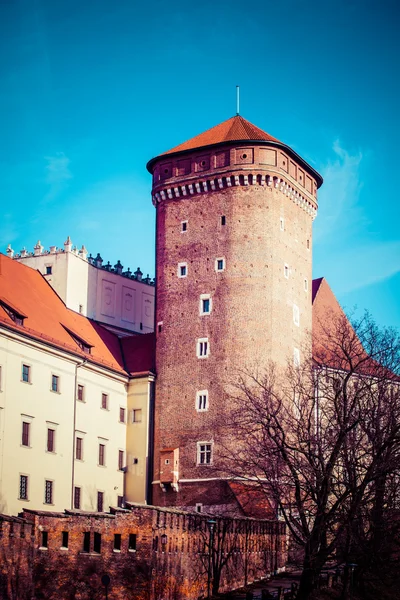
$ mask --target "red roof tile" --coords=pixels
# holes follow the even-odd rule
[[[126,352],[125,361],[122,352],[122,346],[118,337],[102,325],[67,308],[50,285],[38,271],[0,254],[0,298],[17,312],[25,316],[23,325],[17,325],[0,304],[0,325],[52,345],[118,372],[125,373],[125,364],[127,362],[130,374],[144,370],[143,366],[149,364],[151,354],[148,340],[143,342],[144,352],[141,356],[141,342],[133,341],[140,337],[147,338],[149,336],[133,336],[126,339],[124,345]],[[84,352],[78,344],[79,339],[90,347],[90,354]],[[136,351],[131,352],[130,342]]]
[[[198,135],[166,152],[161,155],[190,150],[202,147],[231,141],[260,140],[276,142],[280,143],[278,140],[254,125],[240,116],[234,116],[227,120]]]
[[[155,333],[148,333],[150,334],[139,335],[122,338],[121,343],[125,360],[125,369],[132,375],[142,373],[155,372]]]
[[[275,518],[275,513],[266,492],[258,484],[254,484],[247,482],[230,481],[229,486],[234,494],[237,501],[242,509],[245,516],[261,519],[268,519]]]

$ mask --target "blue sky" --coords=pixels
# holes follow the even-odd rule
[[[149,159],[235,114],[235,85],[241,85],[241,115],[290,146],[323,175],[325,182],[319,193],[319,213],[314,225],[314,277],[325,276],[343,306],[369,310],[380,324],[400,326],[400,204],[398,191],[399,83],[400,44],[396,29],[400,17],[396,1],[285,1],[254,0],[250,3],[234,0],[182,2],[119,0],[3,0],[0,4],[0,250],[4,252],[9,242],[17,252],[24,246],[30,251],[39,238],[44,246],[62,245],[68,233],[76,245],[84,245],[94,254],[100,251],[104,259],[154,275],[154,211],[150,197],[151,179],[144,166]]]

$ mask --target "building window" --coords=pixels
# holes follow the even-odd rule
[[[197,347],[196,345],[197,353],[197,357],[200,358],[207,358],[209,355],[210,350],[208,338],[201,338],[197,340]]]
[[[138,423],[142,421],[142,410],[140,409],[133,409],[132,412],[132,423]]]
[[[30,383],[30,366],[23,364],[22,367],[22,381],[25,382]]]
[[[132,552],[132,551],[136,551],[136,534],[134,534],[130,533],[129,536],[128,546],[128,550]]]
[[[310,247],[310,241],[311,240],[307,239],[307,248],[309,251]]]
[[[104,492],[100,491],[98,491],[97,494],[97,511],[99,512],[103,512],[104,504]]]
[[[46,531],[42,531],[41,536],[41,548],[48,548],[48,532]]]
[[[118,470],[122,471],[124,468],[124,452],[123,450],[119,450],[118,453]]]
[[[108,410],[108,395],[104,393],[102,393],[101,402],[101,408],[107,410]]]
[[[74,487],[74,508],[76,509],[80,509],[81,507],[81,488],[79,487]]]
[[[308,289],[308,280],[306,277],[304,280],[304,289],[307,293]]]
[[[121,549],[121,534],[114,534],[114,550],[120,551]]]
[[[78,384],[77,389],[77,398],[79,401],[84,402],[84,386],[80,384]]]
[[[197,464],[200,465],[212,464],[212,443],[208,442],[198,442],[197,447]]]
[[[75,458],[78,460],[83,460],[83,438],[79,437],[76,437],[76,447]]]
[[[297,305],[293,304],[293,321],[296,326],[299,326],[300,322],[300,315],[299,308]]]
[[[69,538],[69,536],[68,531],[62,531],[62,542],[61,547],[64,548],[68,548]]]
[[[83,552],[89,553],[90,551],[90,532],[84,532],[83,543]]]
[[[217,258],[215,261],[215,270],[218,272],[220,272],[225,270],[225,259],[223,258]]]
[[[196,512],[201,513],[202,513],[202,508],[204,506],[200,503],[196,503],[195,508]]]
[[[163,322],[159,322],[157,325],[158,331],[158,333],[161,333],[162,331]]]
[[[105,445],[103,444],[99,444],[98,460],[98,464],[101,466],[105,466]]]
[[[28,476],[26,475],[20,475],[19,490],[19,499],[24,500],[28,500]]]
[[[101,534],[97,532],[94,532],[94,536],[93,551],[100,554],[101,552]]]
[[[55,392],[59,392],[59,377],[55,375],[52,375],[51,384],[51,391]]]
[[[294,355],[293,353],[294,361],[294,366],[298,368],[299,366],[300,368],[300,354],[299,349],[295,348],[294,349]]]
[[[179,278],[183,278],[187,276],[188,269],[187,264],[188,263],[178,263],[178,269],[177,274]]]
[[[119,422],[121,423],[125,423],[125,409],[124,407],[120,407],[119,412]]]
[[[286,263],[284,266],[284,277],[288,279],[289,277],[289,267]]]
[[[49,480],[45,480],[45,496],[44,503],[47,504],[53,504],[53,481]]]
[[[200,311],[200,315],[206,315],[211,313],[212,306],[212,302],[211,297],[209,294],[204,294],[200,295],[200,308],[199,306]]]
[[[196,409],[198,412],[207,411],[208,409],[208,391],[206,390],[202,390],[197,392],[196,397]]]
[[[81,304],[79,304],[79,313],[82,314],[83,312],[83,305]]]
[[[185,232],[187,231],[188,221],[182,221],[181,224],[181,232]]]
[[[226,225],[226,216],[224,215],[222,216],[221,217],[221,225],[224,226]]]
[[[46,275],[51,275],[52,273],[52,266],[48,266],[44,267],[46,268]]]
[[[55,431],[54,429],[48,428],[47,431],[47,452],[54,452],[55,450]]]
[[[123,508],[124,501],[124,497],[119,495],[117,497],[117,505],[119,508]]]
[[[284,219],[282,216],[280,219],[280,230],[283,231],[284,231]]]
[[[28,422],[23,421],[22,426],[22,446],[30,447],[30,426],[31,424]]]

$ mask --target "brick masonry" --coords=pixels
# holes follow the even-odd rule
[[[209,558],[211,558],[211,582],[220,578],[219,591],[225,591],[245,585],[283,568],[286,561],[286,540],[284,523],[274,521],[247,519],[215,518],[213,534],[210,533],[209,516],[147,506],[134,505],[128,510],[115,510],[110,513],[51,513],[25,510],[22,518],[0,516],[0,597],[5,600],[40,600],[98,599],[106,597],[102,579],[105,574],[109,576],[108,600],[162,600],[196,599],[207,595]]]
[[[157,211],[157,295],[156,322],[162,324],[157,333],[156,356],[155,464],[153,502],[158,505],[194,508],[204,490],[199,481],[212,480],[207,484],[211,495],[222,470],[220,444],[228,439],[223,429],[230,416],[229,388],[240,370],[262,367],[271,361],[283,366],[294,357],[294,347],[303,353],[311,337],[312,220],[316,210],[316,181],[280,150],[252,144],[203,149],[184,156],[161,157],[153,171],[153,197]],[[213,445],[212,465],[198,465],[198,442],[207,442]],[[200,390],[208,390],[209,406],[207,411],[196,411],[196,393]],[[209,358],[197,358],[196,340],[207,337],[209,348]],[[210,315],[200,315],[199,308],[201,294],[209,294],[212,302]],[[173,468],[165,475],[165,449],[175,450]],[[187,276],[178,277],[178,263],[187,263]],[[224,271],[218,272],[214,262],[219,258],[225,259]],[[226,504],[223,497],[215,500],[213,512],[220,512],[218,507]],[[299,326],[294,321],[294,304],[299,308]]]

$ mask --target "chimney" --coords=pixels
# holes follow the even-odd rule
[[[67,252],[71,252],[72,246],[72,242],[70,236],[68,236],[66,241],[64,243],[64,251]]]
[[[118,259],[117,264],[114,265],[115,272],[120,275],[122,274],[123,268],[122,264],[120,263],[120,259],[119,261]]]
[[[87,254],[88,254],[87,250],[83,244],[82,247],[79,252],[79,254],[85,261],[87,258]]]
[[[38,256],[42,254],[43,249],[43,245],[42,247],[41,243],[39,239],[37,243],[34,247],[34,256]]]
[[[9,258],[13,258],[14,254],[14,250],[11,248],[11,244],[9,244],[6,251]]]

